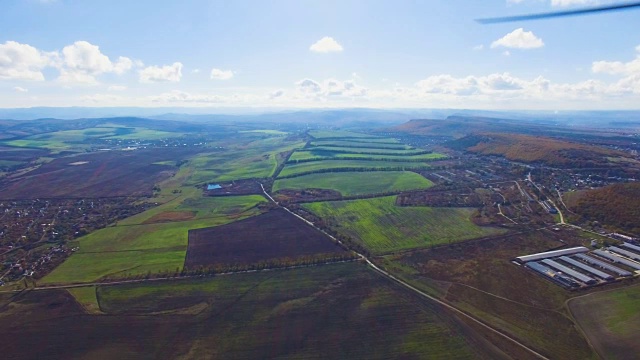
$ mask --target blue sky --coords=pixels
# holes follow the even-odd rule
[[[533,109],[639,109],[640,100],[640,10],[578,17],[488,25],[477,24],[476,18],[568,9],[615,2],[603,0],[554,0],[314,1],[154,1],[8,0],[0,2],[0,107],[67,106],[314,107]]]

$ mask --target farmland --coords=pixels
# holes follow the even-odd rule
[[[202,117],[190,122],[130,118],[34,123],[14,123],[11,131],[0,135],[2,142],[50,142],[50,149],[0,145],[0,170],[7,172],[0,180],[0,252],[3,256],[0,277],[0,335],[11,357],[34,358],[43,353],[61,358],[200,358],[203,354],[227,358],[526,358],[533,349],[549,358],[591,359],[596,353],[619,358],[637,350],[632,335],[637,334],[637,276],[571,292],[512,262],[515,256],[575,246],[597,247],[617,241],[611,229],[635,235],[636,223],[632,206],[628,216],[596,216],[597,205],[613,214],[635,200],[632,185],[604,187],[636,175],[622,168],[591,176],[591,169],[546,168],[544,156],[521,162],[523,149],[508,142],[498,155],[491,146],[478,150],[464,138],[444,144],[442,138],[385,132],[383,137],[327,126],[273,122],[207,124]],[[577,145],[567,149],[553,140],[541,144],[558,156],[585,148]],[[470,316],[456,315],[415,289],[443,301]],[[618,156],[622,145],[605,149],[601,154]],[[516,151],[517,162],[509,161],[511,151]],[[498,334],[515,338],[521,346]],[[60,334],[79,334],[71,339]]]
[[[344,250],[319,231],[282,209],[275,209],[264,214],[220,226],[189,231],[189,243],[184,267],[195,268],[199,266],[246,264],[279,260],[286,258],[294,260],[300,257],[308,257],[344,252]]]
[[[199,354],[207,354],[214,358],[396,358],[400,357],[472,359],[482,357],[491,358],[460,323],[442,314],[438,309],[406,294],[359,264],[338,264],[324,267],[169,282],[108,286],[99,286],[96,290],[98,303],[105,316],[87,314],[64,290],[29,292],[13,299],[8,311],[0,312],[0,335],[4,340],[3,354],[9,358],[36,359],[46,352],[48,356],[62,358],[128,357],[139,358],[158,358],[195,357]]]
[[[42,165],[38,168],[23,175],[4,179],[0,183],[0,197],[7,199],[64,197],[69,198],[115,196],[148,196],[152,194],[152,189],[155,184],[169,177],[177,171],[175,166],[155,164],[159,161],[170,159],[180,160],[193,155],[194,149],[162,149],[127,151],[108,151],[78,155],[73,157],[63,157]]]
[[[339,139],[346,138],[367,139],[368,142],[370,139],[385,139],[375,135],[370,135],[361,133],[342,130],[313,130],[309,131],[309,135],[315,139]]]
[[[205,198],[195,201],[187,201],[177,204],[171,202],[130,218],[113,226],[101,229],[79,239],[74,243],[80,248],[68,260],[43,279],[42,283],[88,282],[107,277],[128,277],[142,274],[173,273],[182,269],[188,244],[188,230],[221,225],[260,213],[256,206],[265,199],[258,196],[224,198]],[[189,220],[175,218],[176,212],[191,214]],[[171,217],[162,216],[169,213]]]
[[[348,170],[353,169],[365,171],[385,171],[383,170],[395,171],[407,169],[426,169],[430,167],[426,163],[414,162],[390,162],[382,160],[377,161],[357,160],[328,160],[324,161],[318,161],[295,164],[287,164],[279,175],[279,178],[298,176],[304,174],[319,172],[330,172],[334,170]]]
[[[292,163],[315,160],[347,159],[350,160],[381,160],[390,161],[411,162],[415,162],[435,160],[445,158],[445,155],[434,153],[418,154],[414,155],[398,154],[396,152],[385,154],[373,154],[351,153],[346,153],[314,150],[310,151],[303,150],[294,152],[288,161]]]
[[[471,220],[473,209],[461,208],[399,207],[395,205],[396,196],[389,196],[380,198],[359,200],[323,202],[304,204],[303,208],[322,218],[329,227],[340,233],[344,233],[359,242],[372,252],[378,254],[410,249],[440,245],[480,237],[501,233],[500,229],[476,226]]]
[[[381,193],[430,188],[434,184],[420,175],[412,172],[398,172],[391,171],[387,172],[349,172],[318,174],[314,174],[275,181],[273,187],[274,192],[283,189],[307,189],[312,188],[336,190],[344,196]]]
[[[617,359],[631,358],[640,351],[637,335],[640,331],[640,286],[636,286],[592,294],[572,299],[569,303],[569,308],[580,326],[601,356],[606,358]]]
[[[531,276],[527,270],[511,263],[510,259],[520,255],[555,249],[565,241],[575,245],[582,244],[581,234],[572,229],[559,232],[540,230],[494,237],[489,239],[472,240],[448,246],[385,256],[383,261],[384,266],[415,286],[449,301],[507,332],[546,354],[551,354],[564,359],[585,359],[593,356],[592,351],[564,310],[564,303],[571,295],[557,286],[537,276]],[[572,344],[571,348],[566,347],[567,342]]]

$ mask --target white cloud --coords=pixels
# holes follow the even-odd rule
[[[599,3],[599,1],[597,0],[551,0],[551,6],[556,7],[566,7],[578,5],[594,5]]]
[[[268,98],[270,99],[274,99],[282,97],[285,93],[285,91],[281,89],[274,91],[269,94]]]
[[[477,45],[472,48],[475,51],[480,51],[484,49],[484,45],[482,44],[478,45]]]
[[[233,78],[234,74],[234,72],[230,70],[223,70],[215,68],[214,67],[211,71],[210,75],[211,79],[223,80],[227,80]]]
[[[7,80],[27,80],[44,81],[45,79],[41,70],[48,66],[51,66],[56,54],[43,52],[27,44],[23,44],[13,41],[8,41],[0,45],[0,79]]]
[[[310,46],[310,51],[320,53],[339,52],[343,51],[343,48],[336,40],[331,37],[326,36]]]
[[[505,56],[510,56],[511,54],[509,50],[505,50],[502,54]]]
[[[640,94],[640,46],[635,49],[637,52],[635,59],[627,62],[615,61],[596,61],[592,63],[592,67],[591,69],[593,73],[603,73],[622,77],[614,84],[610,87],[621,93],[627,93]]]
[[[366,96],[368,92],[368,89],[357,84],[352,80],[343,81],[335,79],[327,79],[320,83],[308,78],[298,81],[296,84],[296,88],[298,95],[303,97],[320,99],[344,97],[350,98]]]
[[[298,81],[296,84],[297,90],[305,94],[312,94],[321,92],[321,88],[320,84],[310,79],[305,79]]]
[[[161,67],[157,66],[150,66],[143,69],[139,72],[139,78],[141,82],[149,83],[152,82],[179,82],[182,76],[182,70],[183,64],[179,62],[176,62],[171,65],[166,65]]]
[[[524,31],[523,28],[518,28],[501,38],[495,41],[491,44],[491,48],[502,47],[522,49],[527,49],[538,48],[544,46],[543,40],[539,38],[530,31]]]
[[[106,89],[109,91],[125,91],[127,88],[127,86],[119,85],[111,85]]]
[[[14,87],[14,89],[16,92],[24,93],[29,91],[28,89],[21,87],[18,86]]]
[[[191,71],[191,72],[195,74],[200,73],[201,70],[199,69],[195,69]]]
[[[105,73],[114,73],[120,75],[131,69],[134,63],[130,58],[120,56],[116,62],[112,62],[109,57],[101,52],[99,46],[94,45],[86,41],[76,41],[71,45],[65,46],[62,51],[61,58],[57,65],[60,71],[60,75],[58,81],[65,83],[71,83],[94,84],[98,82],[95,76]]]

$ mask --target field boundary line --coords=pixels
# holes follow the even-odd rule
[[[444,301],[430,295],[424,292],[375,265],[371,260],[362,254],[356,252],[356,254],[374,270],[380,274],[425,298],[443,306],[448,309],[476,323],[486,329],[508,340],[526,350],[540,359],[551,360],[538,352],[508,335],[465,312]],[[309,221],[285,207],[280,205],[285,210],[312,226],[343,246],[347,246],[343,242],[319,228]],[[266,196],[271,199],[274,203],[279,205],[266,191],[263,186],[263,190]]]

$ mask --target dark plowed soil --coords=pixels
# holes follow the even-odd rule
[[[289,258],[325,253],[333,253],[345,251],[335,244],[324,234],[282,209],[276,209],[264,214],[221,226],[189,231],[189,242],[185,265],[189,268],[219,264],[248,264],[272,259]]]

